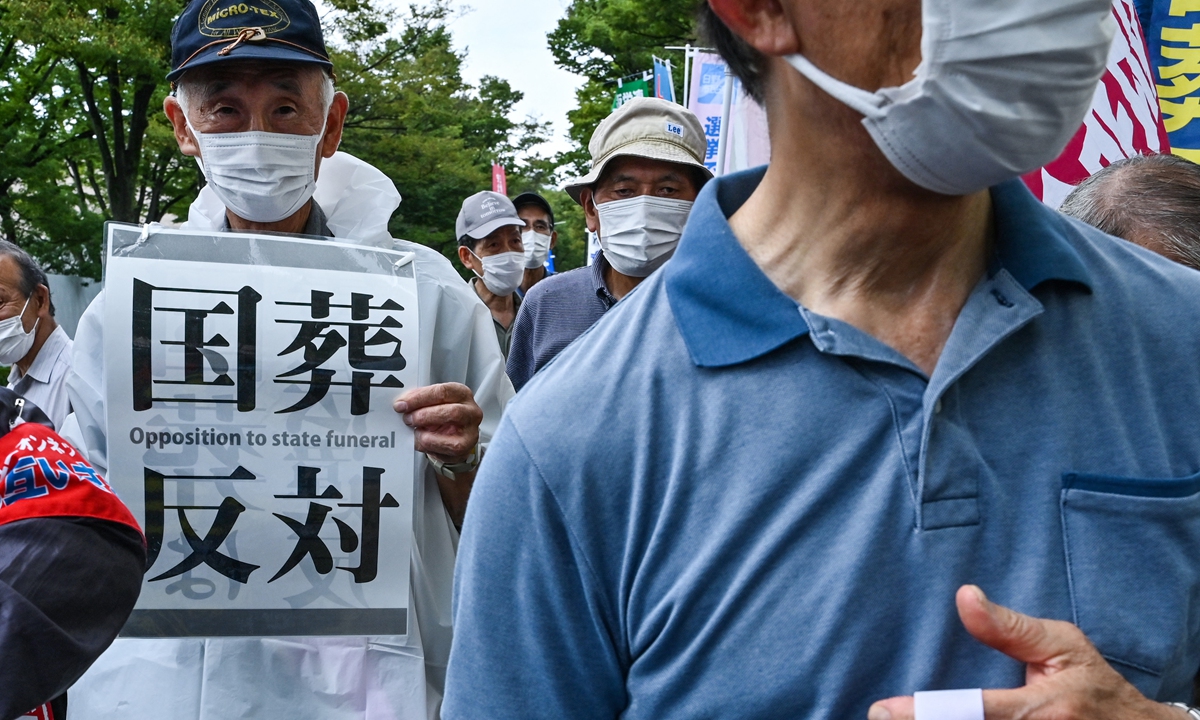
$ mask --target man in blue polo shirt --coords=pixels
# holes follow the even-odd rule
[[[1088,109],[1112,39],[1109,0],[1010,0],[999,13],[991,0],[882,0],[878,2],[709,0],[704,24],[749,91],[765,101],[772,134],[772,165],[711,182],[699,196],[674,258],[540,373],[509,406],[476,481],[456,566],[455,626],[444,718],[802,718],[809,720],[1187,719],[1188,711],[1165,703],[1187,700],[1200,660],[1200,378],[1200,275],[1048,210],[1014,178],[1058,155]]]

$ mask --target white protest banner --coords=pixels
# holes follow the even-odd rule
[[[107,228],[105,359],[106,363],[109,482],[143,525],[148,541],[148,568],[139,601],[122,634],[131,637],[331,635],[407,635],[414,454],[412,433],[392,410],[392,399],[417,381],[418,343],[417,291],[411,254],[312,239],[148,228],[110,223]]]

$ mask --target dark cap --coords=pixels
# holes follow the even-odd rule
[[[187,70],[226,60],[263,60],[312,63],[332,70],[316,8],[310,0],[192,0],[175,23],[172,33],[172,70],[166,78],[173,82]]]
[[[514,206],[519,210],[522,206],[535,205],[543,209],[549,216],[552,227],[555,223],[553,210],[549,204],[541,195],[531,192],[519,194],[513,201]]]

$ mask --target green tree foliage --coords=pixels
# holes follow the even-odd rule
[[[179,152],[161,107],[167,93],[171,26],[186,2],[177,0],[0,0],[0,234],[28,249],[51,269],[98,277],[103,221],[143,222],[183,216],[204,181],[194,162]],[[443,0],[398,10],[378,10],[366,0],[332,0],[333,10],[325,18],[327,39],[338,76],[338,87],[351,98],[343,149],[380,167],[397,185],[405,199],[390,225],[394,235],[430,245],[453,257],[455,220],[462,198],[490,186],[490,166],[496,159],[506,165],[514,182],[541,185],[553,172],[552,163],[529,152],[545,138],[545,126],[511,119],[513,107],[522,97],[503,80],[487,77],[475,88],[461,77],[462,56],[454,51],[446,24],[451,10]]]
[[[0,98],[0,115],[15,118],[25,134],[42,133],[47,145],[31,144],[33,162],[14,174],[7,204],[0,200],[0,218],[7,238],[26,247],[51,269],[98,277],[100,270],[101,224],[106,220],[137,222],[160,219],[167,212],[181,212],[199,188],[199,172],[178,153],[160,109],[168,89],[164,77],[168,68],[170,28],[183,3],[173,0],[0,0],[0,38],[12,43],[15,54],[26,62],[21,68],[0,64],[1,78],[10,83],[36,67],[48,68],[45,74],[23,84],[27,91]]]
[[[511,120],[513,107],[523,97],[504,80],[487,76],[475,88],[461,78],[462,55],[454,51],[446,22],[450,9],[445,3],[409,7],[405,14],[371,8],[358,1],[341,6],[331,25],[346,40],[334,54],[339,88],[348,94],[350,103],[343,149],[372,162],[394,180],[404,199],[390,225],[393,235],[436,248],[450,258],[456,258],[455,221],[463,198],[490,187],[490,167],[497,160],[507,167],[515,186],[546,174],[544,158],[522,159],[545,138],[547,128],[535,122]],[[400,33],[389,33],[387,28],[401,26]]]
[[[663,47],[696,44],[695,17],[698,0],[573,0],[564,17],[549,35],[549,45],[558,66],[588,79],[577,92],[578,107],[567,115],[570,123],[569,136],[577,146],[558,160],[582,175],[588,163],[587,143],[599,122],[609,114],[617,79],[651,69],[653,56],[669,58],[677,69],[674,75],[676,93],[681,97],[683,76],[683,52],[667,51]]]

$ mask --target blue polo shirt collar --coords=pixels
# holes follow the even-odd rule
[[[731,230],[727,219],[741,207],[760,183],[767,169],[763,167],[711,180],[698,196],[675,255],[663,268],[665,289],[678,327],[694,363],[700,367],[723,367],[748,362],[809,333],[809,327],[797,302],[778,289],[743,249]],[[1018,178],[992,187],[996,232],[997,262],[1028,292],[1048,281],[1072,282],[1090,290],[1090,278],[1081,258],[1064,236],[1073,231],[1066,219],[1037,200]]]
[[[699,367],[718,367],[738,364],[765,354],[807,333],[809,329],[795,301],[779,290],[746,253],[734,235],[727,219],[748,199],[765,174],[765,167],[709,181],[697,198],[676,252],[662,270],[668,300],[693,362]]]
[[[1007,270],[1025,290],[1030,291],[1049,280],[1076,284],[1089,291],[1093,282],[1079,254],[1065,237],[1078,232],[1063,215],[1047,207],[1033,195],[1020,179],[1014,179],[991,188],[994,211],[997,254],[1000,265]]]

